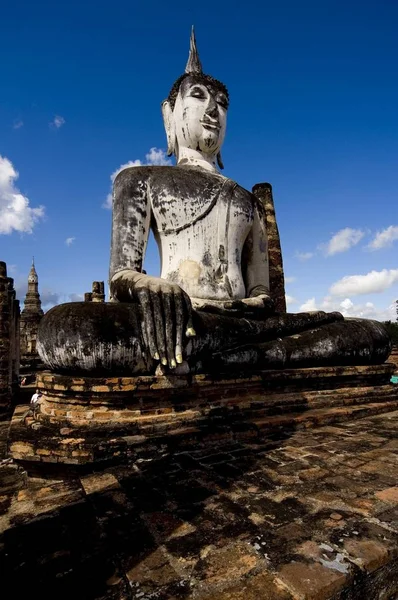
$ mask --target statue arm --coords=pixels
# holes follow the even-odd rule
[[[122,271],[127,271],[141,272],[149,234],[151,212],[150,203],[147,191],[147,179],[141,169],[135,167],[123,171],[116,177],[113,187],[113,203],[110,272],[110,284],[118,279]]]
[[[178,285],[157,277],[149,276],[141,272],[150,229],[151,213],[151,205],[148,189],[150,171],[148,167],[125,169],[118,175],[114,183],[110,275],[110,290],[112,299],[123,302],[135,302],[140,306],[143,344],[152,358],[172,368],[183,361],[183,338],[196,335],[192,323],[192,309],[189,297]]]

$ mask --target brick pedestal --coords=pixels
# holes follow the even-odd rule
[[[130,459],[135,455],[137,448],[152,444],[188,447],[198,444],[206,445],[223,440],[258,440],[277,435],[283,436],[292,431],[388,411],[398,407],[398,387],[389,383],[394,366],[387,363],[383,365],[352,367],[332,367],[251,373],[245,376],[228,375],[152,376],[103,378],[73,377],[43,372],[38,374],[37,385],[43,396],[36,414],[26,414],[29,407],[21,406],[15,411],[10,433],[10,451],[13,458],[23,461],[63,463],[76,465]]]

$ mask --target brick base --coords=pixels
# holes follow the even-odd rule
[[[14,414],[9,437],[10,454],[15,460],[39,463],[57,463],[75,465],[130,460],[139,456],[143,448],[154,444],[183,449],[199,445],[209,445],[223,441],[260,440],[274,436],[283,436],[295,430],[334,423],[393,410],[398,407],[398,388],[389,382],[395,366],[388,364],[367,367],[333,367],[252,373],[246,376],[223,375],[218,378],[206,375],[184,376],[147,376],[131,378],[76,378],[43,372],[38,374],[37,386],[43,395],[36,415],[28,414],[29,406],[18,406]]]

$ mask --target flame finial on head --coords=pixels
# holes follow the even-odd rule
[[[185,74],[203,74],[202,66],[197,49],[194,28],[194,26],[192,26],[190,41],[190,48],[188,60],[185,69]]]

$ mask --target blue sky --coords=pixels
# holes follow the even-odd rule
[[[114,172],[128,161],[162,159],[166,144],[159,106],[176,78],[183,72],[188,53],[190,28],[194,22],[204,70],[226,83],[231,99],[224,152],[225,174],[249,189],[262,180],[272,183],[283,252],[290,312],[318,308],[377,318],[396,318],[392,302],[398,298],[398,77],[398,3],[394,0],[344,0],[219,3],[96,1],[58,3],[21,1],[3,6],[0,24],[1,75],[0,98],[0,260],[6,260],[22,297],[33,254],[45,305],[75,298],[90,289],[92,280],[107,280],[110,241],[111,211],[104,208]],[[157,249],[151,242],[145,263],[148,273],[158,274]]]

